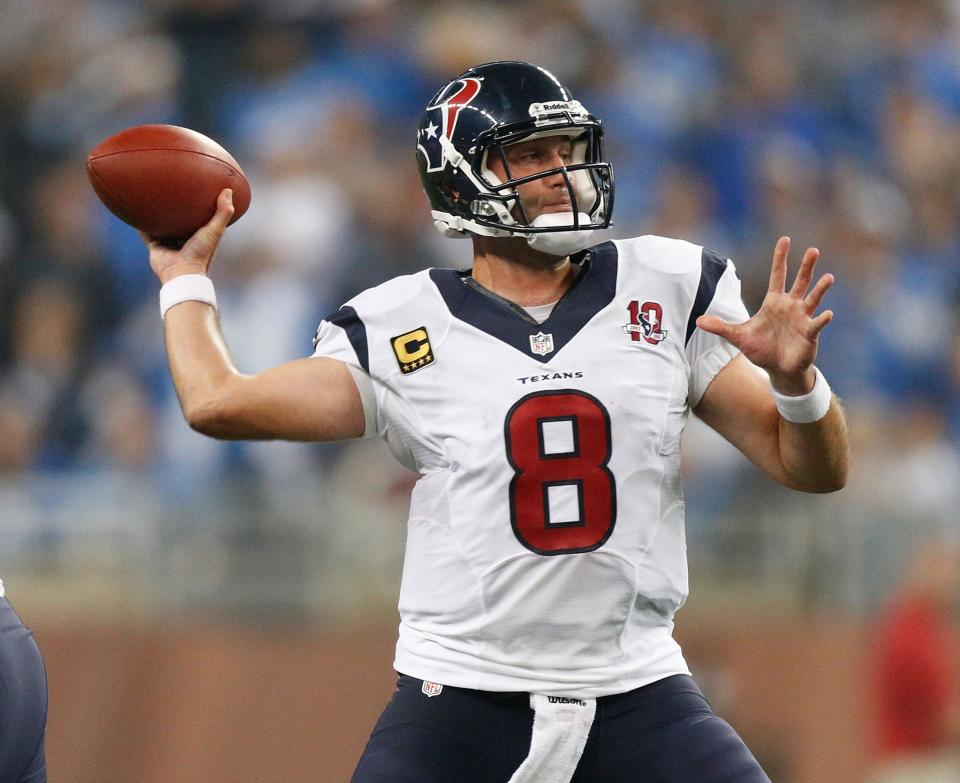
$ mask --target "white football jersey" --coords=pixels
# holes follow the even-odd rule
[[[621,692],[688,670],[672,634],[674,615],[688,591],[679,439],[687,415],[716,374],[738,352],[730,343],[696,328],[695,319],[706,312],[737,323],[748,319],[732,262],[688,242],[648,236],[604,243],[584,253],[577,279],[541,325],[531,322],[517,309],[477,289],[462,271],[434,269],[394,279],[360,294],[319,326],[315,355],[339,358],[355,370],[371,428],[385,438],[397,459],[421,473],[412,495],[399,608],[401,621],[395,664],[397,671],[428,681],[488,691],[524,691],[593,697]]]

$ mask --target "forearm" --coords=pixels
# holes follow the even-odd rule
[[[170,309],[164,319],[164,339],[171,375],[185,418],[192,427],[202,432],[208,432],[216,419],[222,418],[224,401],[229,399],[229,386],[240,378],[221,332],[215,308],[202,302],[186,301]],[[219,437],[232,437],[229,433],[217,433]],[[239,432],[235,437],[243,437]]]
[[[189,300],[169,310],[164,322],[165,340],[170,369],[185,418],[193,429],[211,437],[232,440],[258,440],[327,441],[358,437],[364,433],[364,411],[354,380],[345,364],[331,358],[303,358],[251,375],[240,373],[236,368],[221,332],[216,313],[209,305]]]
[[[845,485],[849,468],[849,452],[844,412],[838,398],[831,395],[826,413],[810,423],[796,423],[786,420],[776,406],[768,375],[753,365],[741,354],[732,360],[716,377],[707,389],[696,411],[704,421],[738,448],[755,464],[780,484],[795,490],[820,493],[838,490]],[[804,392],[807,388],[799,381],[795,384],[781,384],[781,394],[789,391]]]
[[[178,250],[146,237],[152,266],[161,283],[161,309],[164,315],[165,343],[171,375],[186,419],[192,428],[209,436],[224,439],[275,439],[309,441],[327,441],[361,436],[365,430],[363,402],[351,372],[343,362],[332,358],[310,358],[298,359],[252,375],[241,374],[235,366],[220,329],[214,304],[216,299],[206,275],[215,250],[233,212],[229,189],[220,193],[216,215]]]
[[[817,421],[802,424],[791,422],[778,415],[777,429],[778,450],[784,473],[789,479],[789,485],[802,491],[822,493],[835,491],[844,487],[848,476],[850,460],[845,415],[839,399],[834,394],[827,414]]]

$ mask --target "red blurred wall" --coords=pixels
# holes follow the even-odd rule
[[[196,623],[171,627],[68,624],[62,621],[32,622],[46,659],[51,696],[47,746],[51,783],[274,783],[347,781],[366,738],[392,689],[393,625],[347,631],[256,629]],[[868,645],[864,629],[839,620],[754,620],[737,624],[707,615],[683,617],[677,631],[696,675],[703,671],[704,690],[759,755],[781,770],[775,783],[861,783],[865,766],[863,689]]]

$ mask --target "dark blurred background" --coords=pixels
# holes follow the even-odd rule
[[[713,0],[490,0],[0,0],[0,577],[46,654],[51,686],[49,761],[52,781],[344,781],[389,691],[403,525],[412,478],[375,442],[316,445],[219,443],[194,433],[183,423],[165,364],[154,280],[140,239],[100,205],[86,179],[85,155],[98,141],[128,126],[150,122],[186,125],[216,138],[242,163],[253,188],[251,211],[227,233],[214,268],[224,330],[241,370],[252,372],[307,354],[318,320],[364,287],[429,266],[467,266],[471,247],[435,233],[413,164],[419,113],[441,85],[468,65],[498,59],[525,59],[551,68],[604,123],[618,185],[613,237],[652,233],[685,238],[735,259],[751,311],[761,300],[776,237],[791,235],[796,265],[805,246],[816,245],[837,282],[826,299],[836,318],[823,335],[818,363],[847,407],[855,467],[848,488],[829,497],[801,496],[778,488],[691,417],[685,446],[692,598],[678,616],[678,633],[710,699],[746,737],[778,783],[863,783],[898,750],[875,718],[885,685],[899,682],[882,642],[903,600],[930,571],[923,553],[954,551],[960,532],[960,5],[949,0]],[[957,560],[946,560],[941,588],[937,659],[956,660]],[[937,692],[960,690],[947,665],[934,672]],[[911,714],[960,709],[957,693]]]

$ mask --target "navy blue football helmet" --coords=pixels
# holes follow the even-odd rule
[[[446,236],[524,236],[536,247],[535,236],[550,232],[583,232],[581,245],[589,245],[589,232],[610,226],[614,194],[613,168],[603,160],[601,120],[589,113],[549,71],[526,62],[502,61],[472,67],[443,87],[428,105],[421,120],[417,140],[417,162],[422,183],[429,199],[436,227]],[[513,178],[503,148],[512,144],[554,134],[570,136],[573,156],[571,164],[519,179]],[[519,184],[559,173],[563,176],[570,195],[572,213],[558,221],[529,221],[516,191]],[[508,181],[501,181],[487,166],[491,155],[500,156]]]

